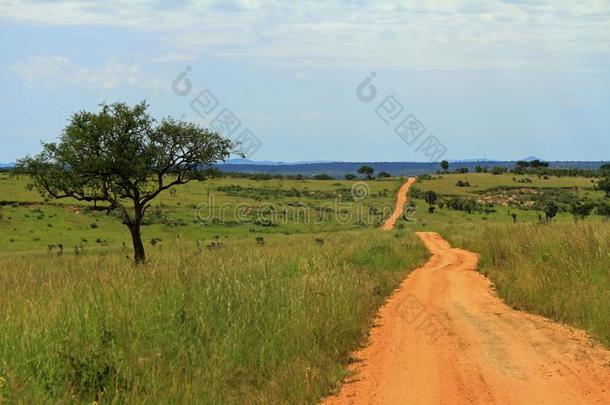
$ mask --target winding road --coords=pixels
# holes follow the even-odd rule
[[[590,340],[584,332],[555,323],[545,318],[510,309],[496,296],[488,279],[477,272],[478,255],[464,250],[453,248],[438,233],[417,233],[433,255],[428,263],[410,274],[380,310],[370,337],[369,345],[354,355],[357,360],[352,366],[353,374],[336,395],[325,399],[324,404],[605,404],[610,404],[610,352]],[[399,191],[397,211],[405,204],[407,192],[415,179],[410,179]],[[402,212],[395,212],[382,229],[391,229]]]

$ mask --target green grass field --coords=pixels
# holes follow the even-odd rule
[[[354,201],[351,196],[351,187],[360,184],[354,181],[290,180],[253,180],[237,178],[221,178],[202,182],[194,182],[176,188],[174,193],[166,192],[154,200],[142,231],[146,245],[155,238],[155,246],[170,245],[177,240],[198,240],[205,244],[214,238],[253,237],[276,233],[286,234],[303,233],[323,234],[335,230],[376,228],[393,207],[393,195],[401,183],[401,179],[366,182],[368,197],[360,201]],[[45,201],[35,192],[26,190],[28,179],[11,177],[0,173],[0,215],[0,243],[3,247],[2,252],[21,252],[56,253],[61,244],[65,253],[73,253],[75,248],[84,252],[104,252],[125,250],[123,246],[131,247],[129,232],[113,214],[87,210],[86,205],[72,199]]]
[[[341,233],[319,245],[310,235],[270,236],[262,246],[248,239],[226,241],[222,249],[202,250],[191,242],[152,251],[147,266],[134,267],[122,254],[114,253],[79,256],[6,256],[0,260],[0,360],[0,375],[6,382],[2,392],[8,402],[36,403],[47,402],[84,402],[226,403],[314,403],[344,377],[349,354],[362,342],[376,309],[411,269],[424,262],[425,251],[411,233],[383,233],[377,229]]]
[[[583,177],[556,177],[552,176],[546,179],[533,175],[516,175],[510,174],[494,175],[486,173],[468,173],[466,174],[448,174],[431,176],[434,179],[421,181],[418,186],[423,189],[433,189],[441,194],[454,195],[466,195],[475,192],[502,186],[519,188],[520,187],[545,188],[577,188],[586,191],[592,191],[595,180]],[[456,187],[457,180],[463,180],[467,181],[472,185],[469,187]],[[523,183],[518,180],[530,179],[531,183]]]
[[[427,255],[414,231],[437,231],[456,245],[482,254],[480,271],[489,276],[501,296],[510,305],[583,328],[604,343],[610,344],[609,305],[610,232],[607,221],[597,214],[576,222],[564,208],[551,223],[540,223],[538,210],[521,200],[506,200],[506,195],[530,196],[524,189],[542,189],[547,195],[604,201],[589,178],[531,178],[531,183],[516,182],[511,175],[493,176],[489,174],[448,175],[416,183],[412,203],[418,208],[399,221],[396,231],[384,232],[377,229],[393,206],[394,194],[404,179],[366,181],[366,198],[354,199],[351,191],[356,182],[328,180],[259,180],[224,178],[185,185],[156,199],[142,230],[148,257],[147,265],[133,266],[128,229],[113,215],[92,211],[74,200],[44,201],[36,193],[25,189],[28,180],[0,174],[1,197],[0,247],[0,401],[26,403],[70,402],[87,403],[179,402],[228,403],[316,403],[344,377],[351,353],[363,343],[377,308],[408,273],[425,261]],[[471,212],[438,206],[433,214],[418,193],[435,190],[444,202],[454,198],[497,198],[499,202]],[[469,181],[470,187],[456,187],[457,180]]]

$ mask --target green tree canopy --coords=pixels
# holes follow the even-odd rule
[[[603,178],[599,181],[597,186],[599,190],[603,191],[606,193],[606,197],[610,197],[610,176]]]
[[[543,209],[545,213],[547,221],[553,219],[557,214],[559,210],[559,208],[555,202],[553,201],[548,201],[545,205]]]
[[[424,200],[431,206],[435,204],[438,198],[438,196],[436,192],[431,190],[424,192]]]
[[[358,173],[361,174],[365,175],[368,180],[372,179],[372,176],[374,172],[374,169],[370,166],[366,165],[362,165],[358,170]]]
[[[102,104],[99,112],[78,112],[71,117],[57,143],[43,143],[41,153],[32,157],[28,156],[18,161],[18,170],[31,176],[30,188],[35,188],[46,198],[70,198],[91,203],[94,210],[119,210],[123,222],[129,229],[132,237],[135,261],[139,263],[146,259],[140,229],[143,217],[152,200],[165,190],[196,179],[204,180],[212,163],[226,159],[235,147],[233,143],[215,133],[191,123],[167,118],[157,123],[147,112],[148,106],[144,101],[131,107],[123,103]]]

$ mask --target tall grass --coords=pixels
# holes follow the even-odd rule
[[[610,345],[610,226],[606,223],[560,223],[537,225],[526,224],[489,226],[483,228],[477,233],[453,233],[451,239],[458,246],[463,246],[481,254],[480,270],[494,282],[499,294],[508,304],[520,309],[540,314],[561,322],[567,323],[586,330],[606,345]]]
[[[9,256],[0,259],[0,401],[31,403],[53,402],[152,403],[314,403],[344,376],[349,353],[361,343],[377,308],[408,272],[422,262],[427,254],[413,235],[394,236],[377,230],[336,234],[321,246],[310,236],[275,236],[259,247],[253,239],[224,243],[224,247],[210,250],[189,244],[153,253],[147,266],[134,267],[123,254],[31,257]]]

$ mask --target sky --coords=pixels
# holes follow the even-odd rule
[[[34,0],[0,0],[0,142],[0,162],[10,162],[40,150],[40,142],[56,140],[73,112],[97,110],[100,103],[148,101],[152,115],[160,119],[169,116],[196,122],[248,144],[247,157],[254,160],[304,161],[416,161],[483,158],[507,160],[535,156],[550,160],[610,160],[610,1],[537,0],[409,1],[269,1],[247,0],[209,1],[112,0],[102,1]],[[437,146],[430,154],[430,142]]]

